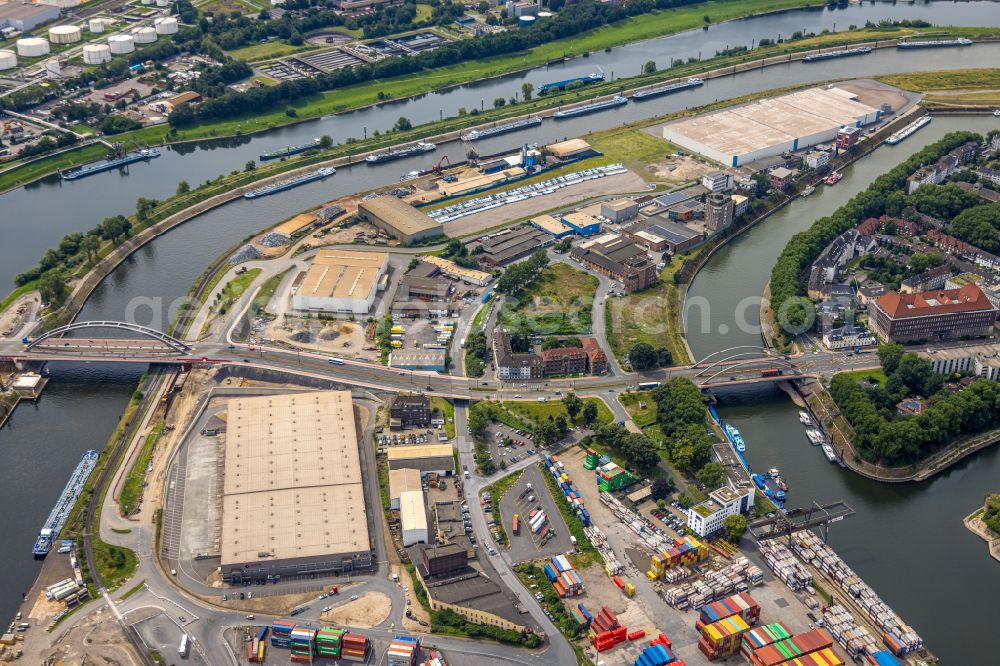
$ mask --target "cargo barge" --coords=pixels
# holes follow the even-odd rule
[[[554,118],[559,119],[574,117],[596,112],[623,105],[628,103],[628,99],[619,95],[610,99],[581,106],[566,110],[561,110],[554,113]]]
[[[336,169],[332,167],[325,167],[296,178],[286,180],[276,183],[251,190],[242,195],[247,199],[252,199],[274,194],[330,176],[336,173]]]
[[[73,180],[115,169],[116,168],[140,161],[146,161],[160,156],[160,151],[156,148],[145,148],[138,151],[126,154],[117,158],[97,161],[74,170],[60,172],[61,178],[65,180]]]
[[[557,90],[561,90],[572,84],[579,83],[586,85],[594,83],[603,82],[605,77],[602,71],[598,71],[585,76],[572,78],[540,85],[538,89],[538,94],[543,95],[551,91]]]
[[[942,48],[960,46],[969,46],[973,43],[970,39],[964,38],[958,38],[947,40],[929,40],[906,42],[900,42],[896,44],[896,48],[903,49]]]
[[[373,164],[391,161],[425,153],[436,150],[436,144],[425,142],[420,142],[408,147],[386,152],[368,155],[365,159],[369,164]]]
[[[320,138],[314,138],[311,142],[297,146],[289,146],[282,149],[260,154],[260,160],[265,161],[283,158],[301,153],[311,149],[315,149],[320,147]]]
[[[632,96],[632,100],[642,100],[665,95],[672,94],[679,91],[697,87],[704,85],[704,80],[693,76],[685,81],[676,82],[668,85],[635,92]]]
[[[479,130],[473,130],[461,136],[461,140],[474,141],[500,135],[539,125],[544,121],[539,117],[531,117]]]
[[[802,58],[802,62],[816,62],[831,59],[871,54],[873,47],[859,47],[859,48],[836,50],[807,55]]]
[[[57,536],[62,529],[69,514],[83,490],[87,480],[95,467],[98,457],[97,450],[87,450],[75,469],[39,533],[33,547],[32,552],[35,558],[44,558],[50,551]]]
[[[929,115],[925,115],[896,132],[891,135],[886,139],[885,144],[894,145],[899,143],[907,138],[923,127],[930,123],[933,118]]]

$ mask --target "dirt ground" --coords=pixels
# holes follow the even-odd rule
[[[18,298],[0,314],[0,336],[7,337],[18,334],[29,316],[33,315],[40,303],[40,297],[38,292],[32,291]]]
[[[700,179],[704,175],[714,170],[708,165],[689,156],[675,156],[650,164],[647,168],[654,177],[677,182],[686,182]]]
[[[860,102],[875,108],[880,108],[882,104],[889,103],[894,111],[897,111],[908,102],[907,97],[898,89],[880,82],[869,79],[860,79],[850,82],[837,84],[837,87],[858,94]]]
[[[388,618],[391,610],[391,600],[384,594],[375,592],[362,595],[359,599],[337,607],[332,612],[322,614],[322,620],[340,625],[348,625],[365,628],[372,627],[381,623]]]
[[[487,211],[467,216],[443,225],[446,236],[453,237],[468,235],[540,213],[595,197],[641,192],[647,190],[647,182],[636,173],[630,171],[626,173],[583,182],[577,185],[562,188],[549,195],[534,197]]]
[[[404,616],[402,621],[403,629],[413,632],[418,632],[429,633],[430,616],[421,605],[415,594],[413,583],[406,568],[398,564],[393,564],[391,567],[391,572],[398,575],[400,583],[404,586],[408,588],[405,594],[407,601],[407,607],[411,612],[415,619],[411,619]],[[416,619],[425,622],[429,626],[422,626]]]
[[[80,623],[66,630],[57,630],[54,637],[45,635],[45,648],[40,651],[33,651],[31,637],[27,636],[24,646],[24,656],[20,661],[27,664],[58,664],[62,666],[133,666],[140,666],[142,663],[132,650],[128,641],[124,637],[108,608],[101,608],[91,612]],[[31,631],[44,631],[41,629],[34,629]]]
[[[316,589],[306,592],[284,595],[264,596],[244,600],[233,599],[234,595],[230,594],[230,599],[224,603],[215,598],[215,602],[225,607],[247,612],[277,615],[287,615],[298,606],[316,604],[321,603],[316,599],[321,590]],[[341,596],[358,584],[338,585]],[[252,591],[259,588],[246,588]]]
[[[339,321],[304,320],[290,317],[286,319],[277,319],[267,326],[263,335],[269,338],[286,342],[300,348],[324,352],[351,353],[370,360],[377,359],[378,351],[373,342],[365,338],[365,324],[355,322]]]

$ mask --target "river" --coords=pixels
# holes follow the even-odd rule
[[[755,469],[778,467],[790,486],[788,506],[797,507],[825,501],[845,500],[858,514],[831,527],[830,542],[844,560],[882,596],[906,622],[910,622],[943,664],[996,664],[995,640],[980,638],[990,636],[997,618],[995,600],[1000,594],[1000,574],[983,541],[963,528],[962,518],[981,505],[984,493],[995,490],[1000,474],[1000,450],[996,447],[975,455],[926,482],[918,484],[883,484],[868,480],[840,467],[829,464],[820,450],[810,445],[797,418],[798,409],[780,389],[770,386],[718,391],[720,415],[738,427],[747,442],[747,461]],[[902,160],[951,131],[970,130],[983,133],[1000,125],[995,118],[937,118],[927,127],[897,146],[885,146],[844,170],[844,179],[833,188],[820,187],[813,196],[797,200],[716,253],[691,285],[689,296],[694,302],[707,299],[712,310],[704,320],[700,311],[688,311],[688,339],[696,358],[730,347],[760,344],[760,334],[751,329],[758,322],[756,305],[775,261],[789,238],[836,208]]]
[[[665,65],[671,57],[684,57],[799,29],[818,30],[885,18],[924,18],[940,24],[1000,25],[1000,13],[993,2],[851,6],[841,10],[804,10],[712,26],[707,32],[697,31],[635,44],[561,65],[458,89],[312,122],[254,137],[166,151],[160,159],[133,167],[127,175],[109,173],[69,183],[51,179],[0,195],[0,233],[6,241],[0,248],[0,284],[9,284],[15,274],[28,268],[67,232],[92,228],[105,216],[132,211],[137,197],[169,197],[181,178],[193,185],[242,165],[261,152],[328,132],[339,140],[361,134],[359,126],[388,128],[403,114],[416,123],[436,119],[440,108],[452,110],[518,91],[522,81],[543,82],[604,67],[607,73],[636,72],[650,57]],[[34,537],[83,450],[104,444],[137,379],[137,372],[93,366],[52,367],[54,379],[37,406],[24,406],[15,413],[12,427],[0,431],[0,461],[8,475],[0,486],[0,505],[7,506],[0,560],[9,564],[0,573],[0,618],[12,615],[37,566],[28,555]],[[137,252],[100,285],[82,312],[79,319],[130,319],[163,329],[173,316],[167,306],[187,293],[192,281],[220,254],[244,237],[302,210],[341,195],[394,181],[401,173],[435,162],[439,154],[459,155],[454,143],[430,157],[399,161],[377,167],[362,165],[339,170],[335,178],[255,201],[241,200],[197,218]],[[489,153],[524,142],[543,142],[771,88],[832,78],[929,69],[947,69],[1000,61],[1000,45],[978,45],[970,48],[935,51],[931,61],[920,61],[918,55],[887,50],[865,57],[814,65],[794,63],[709,82],[704,88],[606,113],[560,122],[548,120],[534,130],[484,141],[480,151]],[[762,243],[768,257],[731,269],[728,285],[743,285],[737,293],[758,294],[784,235]],[[859,184],[849,174],[831,193],[816,193],[808,205],[834,208]],[[938,121],[895,149],[882,149],[855,168],[875,163],[891,150],[908,151],[934,135],[947,121]],[[775,222],[777,216],[736,243],[751,243],[754,237],[806,221]],[[697,353],[725,341],[708,336],[694,336],[691,343]],[[931,633],[910,608],[899,603],[897,609],[931,639]],[[875,574],[865,577],[896,606],[898,600]],[[694,287],[699,287],[731,250],[718,254]],[[795,494],[805,491],[789,461],[780,463],[788,470]],[[711,295],[723,307],[736,290],[724,287]],[[927,523],[933,536],[955,526],[936,520]],[[859,510],[866,504],[834,488],[830,493],[848,500]],[[911,529],[924,523],[917,514],[899,522]],[[933,635],[932,648],[950,656],[943,642]],[[958,605],[963,589],[946,598],[952,609]],[[980,482],[967,492],[978,497],[986,488]],[[949,558],[936,557],[936,566],[948,567]],[[806,462],[819,453],[803,447]],[[862,516],[844,525],[860,529]],[[755,441],[753,428],[748,424],[748,439]],[[775,423],[785,423],[780,409]]]

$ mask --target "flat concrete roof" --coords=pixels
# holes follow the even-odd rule
[[[413,206],[394,196],[388,195],[359,203],[359,209],[363,210],[380,219],[390,225],[400,233],[406,235],[412,235],[431,229],[439,229],[439,223]]]
[[[453,458],[453,447],[449,444],[422,444],[424,445],[401,446],[393,446],[388,449],[388,460],[391,461],[422,458],[441,457],[446,457]]]
[[[296,216],[277,226],[274,231],[290,236],[308,226],[316,221],[316,215],[311,213],[303,213]]]
[[[437,266],[445,273],[461,279],[466,279],[472,282],[477,283],[487,282],[492,279],[492,274],[480,270],[463,267],[450,260],[434,255],[421,256],[421,261]]]
[[[229,399],[224,460],[222,538],[222,565],[260,560],[259,553],[269,553],[267,560],[318,556],[368,550],[370,546],[353,405],[350,391],[322,391]]]
[[[400,498],[402,493],[410,491],[422,491],[422,487],[421,474],[419,470],[411,468],[389,469],[389,490],[390,500]]]
[[[531,218],[530,222],[538,228],[554,235],[558,235],[567,232],[565,231],[573,230],[560,220],[550,215],[544,214]]]
[[[320,297],[344,299],[366,298],[371,294],[376,281],[388,265],[388,253],[360,252],[344,250],[322,250],[314,257],[311,265],[299,287],[297,294],[306,297]]]
[[[418,529],[427,530],[428,526],[426,512],[422,490],[419,489],[414,491],[407,491],[400,494],[400,519],[403,530]]]

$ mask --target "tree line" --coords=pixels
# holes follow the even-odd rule
[[[808,229],[793,236],[783,251],[772,270],[770,283],[771,301],[775,310],[783,315],[780,325],[792,328],[799,327],[812,318],[812,305],[805,299],[809,267],[834,238],[854,227],[867,218],[880,216],[886,212],[887,196],[905,188],[906,178],[919,168],[933,162],[951,150],[969,141],[982,141],[982,136],[969,132],[955,132],[926,147],[886,173],[876,178],[868,188],[854,197],[830,216],[819,219]]]

